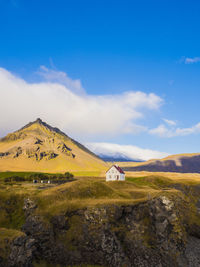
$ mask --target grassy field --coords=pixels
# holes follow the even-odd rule
[[[0,172],[0,180],[2,180],[2,179],[11,177],[15,176],[19,176],[24,178],[28,178],[32,176],[32,175],[36,175],[40,173],[36,172]],[[54,174],[46,173],[42,173],[45,175],[52,175]]]
[[[194,185],[200,183],[200,174],[191,174],[159,173],[159,175],[145,172],[137,173],[133,173],[123,181],[105,182],[105,178],[99,177],[78,177],[73,181],[61,185],[49,184],[34,184],[31,182],[17,182],[5,183],[3,178],[8,177],[11,175],[21,175],[27,177],[34,173],[14,173],[0,173],[0,200],[2,209],[0,215],[0,227],[11,229],[20,230],[20,229],[24,222],[24,216],[22,208],[24,199],[28,197],[32,199],[36,202],[38,207],[36,211],[39,214],[48,219],[57,214],[64,214],[68,211],[89,207],[105,205],[123,205],[136,204],[158,196],[162,194],[169,195],[179,194],[180,192],[173,188],[171,184]]]
[[[11,173],[0,173],[0,201],[1,205],[0,222],[0,256],[5,258],[7,254],[7,246],[14,238],[23,234],[20,230],[25,221],[25,217],[23,211],[24,199],[29,198],[33,200],[37,205],[36,214],[41,215],[45,222],[49,222],[52,216],[65,214],[68,212],[79,209],[90,208],[97,206],[126,205],[134,205],[148,200],[161,195],[166,195],[170,197],[182,196],[180,191],[174,189],[172,185],[176,184],[183,185],[200,185],[200,174],[189,174],[161,173],[157,174],[144,172],[127,174],[126,181],[122,181],[106,182],[104,177],[93,177],[85,176],[77,177],[72,181],[61,185],[51,184],[34,184],[31,182],[17,182],[5,183],[4,178],[15,175],[19,175],[24,177],[28,177],[34,173],[17,172]],[[34,267],[47,266],[45,263],[36,263]],[[193,221],[197,220],[195,216],[190,216]],[[191,203],[191,210],[194,208]]]
[[[32,177],[36,176],[41,174],[44,175],[48,176],[50,178],[54,176],[60,176],[64,175],[61,173],[57,173],[33,172],[12,172],[6,171],[8,172],[0,172],[0,181],[6,179],[4,178],[9,178],[15,176],[23,177],[24,178],[28,180],[32,179]],[[105,176],[105,172],[99,171],[76,171],[71,173],[76,177],[103,177]]]
[[[72,172],[75,177],[104,177],[105,175],[105,171],[74,171]]]
[[[132,204],[144,201],[150,197],[154,197],[160,194],[167,189],[168,193],[172,193],[176,190],[166,187],[173,182],[169,179],[161,176],[157,176],[129,177],[125,181],[105,182],[105,178],[99,177],[87,177],[89,176],[78,177],[73,181],[61,185],[45,184],[34,184],[31,182],[15,182],[7,183],[3,182],[3,178],[15,175],[21,175],[27,177],[34,173],[0,173],[0,198],[4,203],[8,199],[18,199],[19,209],[24,198],[29,197],[35,200],[38,205],[37,213],[41,214],[47,217],[57,214],[61,214],[74,209],[98,205],[107,205],[116,204],[120,205],[125,204]],[[0,227],[7,225],[12,228],[12,223],[7,220],[2,219],[8,217],[0,215]],[[17,220],[15,220],[15,228],[19,230],[20,220],[17,225]],[[22,216],[18,216],[21,220],[23,222]]]
[[[155,172],[139,171],[137,172],[126,172],[126,177],[129,178],[136,178],[151,177],[153,176],[158,177],[162,177],[171,180],[174,184],[175,182],[179,183],[183,182],[184,183],[200,183],[200,174],[196,173],[184,173],[166,172]]]
[[[178,192],[170,186],[175,183],[182,184],[200,184],[200,174],[187,174],[163,173],[155,174],[143,172],[139,173],[131,173],[130,176],[126,177],[126,181],[105,182],[105,178],[99,177],[90,177],[86,176],[78,177],[73,181],[61,185],[33,183],[31,182],[17,182],[5,183],[3,178],[15,175],[26,177],[36,173],[15,172],[13,173],[6,172],[4,173],[0,173],[0,199],[1,203],[4,203],[0,216],[0,227],[4,227],[16,229],[20,229],[20,227],[23,222],[23,214],[22,209],[23,203],[23,199],[28,197],[34,200],[38,204],[37,213],[42,214],[47,217],[51,216],[57,213],[64,213],[68,210],[98,205],[107,205],[116,204],[120,205],[125,204],[132,204],[144,201],[161,194],[173,194]],[[5,212],[10,209],[9,216]],[[9,202],[9,206],[5,204]]]

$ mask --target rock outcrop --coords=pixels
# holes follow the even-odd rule
[[[74,210],[61,215],[54,216],[47,222],[41,215],[37,215],[37,206],[32,199],[26,199],[24,205],[24,209],[26,217],[26,221],[22,228],[25,236],[19,237],[13,242],[8,262],[8,266],[19,266],[32,267],[34,262],[43,262],[50,263],[54,265],[59,264],[62,266],[88,264],[104,266],[123,267],[158,267],[177,266],[181,267],[185,266],[194,267],[200,266],[200,227],[195,222],[191,225],[190,220],[187,216],[185,208],[189,203],[181,197],[172,198],[164,195],[145,202],[134,205],[108,205]]]

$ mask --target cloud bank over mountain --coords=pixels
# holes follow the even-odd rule
[[[159,159],[168,156],[168,154],[166,153],[148,149],[146,149],[131,145],[122,145],[110,143],[86,143],[85,145],[92,151],[98,155],[103,157],[118,158],[123,158],[127,160],[140,161],[145,161],[151,159]]]
[[[153,93],[148,94],[140,91],[129,91],[114,95],[91,95],[86,93],[81,84],[80,80],[72,80],[66,73],[49,69],[43,66],[39,70],[39,75],[43,77],[44,81],[36,83],[30,83],[0,67],[0,111],[2,115],[0,118],[1,130],[1,136],[20,127],[28,122],[40,117],[45,121],[60,128],[71,136],[98,136],[105,135],[109,136],[129,133],[134,134],[147,131],[147,127],[141,124],[140,119],[145,117],[146,112],[158,110],[163,101],[159,96]]]

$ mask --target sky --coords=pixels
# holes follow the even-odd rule
[[[100,0],[59,0],[55,1],[51,0],[0,0],[0,137],[15,130],[39,117],[48,123],[59,128],[97,153],[113,155],[120,154],[140,160],[165,157],[169,154],[200,152],[199,140],[200,136],[200,107],[199,103],[200,95],[200,37],[199,33],[200,23],[200,2],[196,0],[187,1],[181,0],[137,0]]]

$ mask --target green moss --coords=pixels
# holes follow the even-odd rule
[[[5,194],[0,194],[1,211],[0,216],[0,227],[3,227],[15,229],[20,229],[23,224],[24,224],[25,220],[25,216],[23,211],[24,197],[25,196],[11,194],[7,193],[8,194],[4,193]]]
[[[68,221],[69,225],[69,229],[67,230],[66,234],[62,234],[58,236],[59,241],[60,241],[65,245],[68,250],[76,250],[78,246],[79,242],[83,241],[82,240],[82,226],[83,222],[81,217],[77,215],[73,215],[75,216],[70,217]]]
[[[36,263],[38,262],[34,262],[33,265],[35,267],[65,267],[65,266],[58,264],[51,264],[44,261],[39,261],[41,262]]]
[[[144,230],[143,229],[142,240],[143,238],[143,243],[145,246],[149,248],[153,248],[155,243],[155,236],[152,234],[151,229],[151,223],[152,223],[150,219],[151,218],[146,216],[142,221]]]
[[[33,263],[33,266],[35,267],[104,267],[106,266],[94,265],[89,265],[85,264],[77,265],[71,265],[69,266],[69,265],[51,264],[44,261],[40,261],[39,263],[35,263],[37,262]]]
[[[8,256],[10,251],[10,245],[13,240],[18,237],[23,235],[25,234],[21,232],[16,230],[3,228],[0,228],[0,257],[4,259],[7,259]]]

